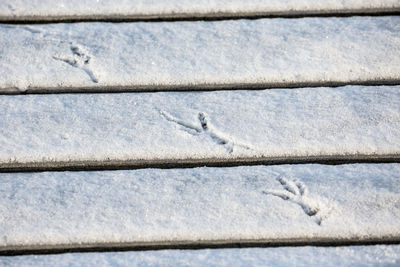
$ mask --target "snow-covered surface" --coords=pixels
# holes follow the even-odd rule
[[[114,266],[319,266],[398,266],[400,263],[400,245],[385,246],[379,246],[330,247],[297,247],[275,248],[232,249],[210,250],[176,250],[133,252],[105,253],[84,253],[53,255],[7,257],[0,257],[0,265],[9,266]]]
[[[116,3],[112,0],[5,0],[0,1],[0,18],[43,17],[43,18],[61,16],[76,17],[81,16],[88,17],[93,16],[116,17],[133,16],[131,17],[153,16],[158,17],[183,15],[192,16],[204,14],[237,14],[248,13],[273,14],[278,13],[288,14],[302,12],[306,13],[312,11],[324,13],[331,11],[362,10],[399,8],[400,4],[398,0],[248,0],[244,1],[240,0],[175,0],[171,1],[155,0],[151,1],[145,0],[121,0]]]
[[[0,47],[0,92],[13,91],[79,88],[93,89],[100,88],[104,89],[124,87],[132,89],[148,88],[156,90],[163,87],[192,86],[206,87],[227,86],[240,84],[268,86],[334,82],[396,81],[400,80],[400,17],[389,17],[316,18],[244,20],[208,22],[138,23],[89,23],[34,25],[0,25],[1,42]]]
[[[0,163],[4,166],[8,164],[39,162],[129,160],[221,159],[265,157],[347,155],[379,155],[400,154],[400,86],[361,87],[357,85],[337,88],[326,88],[282,89],[258,91],[172,92],[165,92],[142,94],[73,94],[0,96]]]
[[[400,231],[400,164],[357,164],[332,166],[322,165],[292,165],[219,168],[169,169],[147,169],[130,171],[76,172],[11,173],[0,173],[0,250],[20,246],[72,245],[135,242],[196,241],[281,240],[357,240],[394,238],[398,240]]]

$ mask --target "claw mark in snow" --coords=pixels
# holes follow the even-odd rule
[[[308,216],[315,218],[315,222],[319,225],[321,225],[323,219],[326,219],[330,212],[322,214],[323,209],[325,205],[319,201],[312,199],[308,197],[308,190],[305,184],[298,180],[290,180],[280,176],[276,179],[282,186],[285,190],[271,190],[263,191],[264,194],[271,195],[278,197],[286,201],[290,201],[299,205]]]
[[[85,52],[83,48],[82,48],[77,45],[72,45],[71,43],[70,49],[72,53],[72,56],[66,57],[61,57],[53,56],[54,59],[57,60],[64,62],[72,66],[80,69],[84,71],[90,78],[92,82],[97,83],[98,83],[98,79],[97,79],[92,71],[89,67],[89,65],[91,60],[91,56],[89,56],[87,52]]]
[[[195,135],[205,134],[211,137],[212,140],[219,145],[223,145],[228,152],[228,153],[232,153],[235,146],[240,147],[246,149],[252,149],[252,146],[237,141],[223,133],[214,128],[212,124],[209,122],[206,114],[202,112],[198,113],[198,118],[200,125],[198,126],[183,121],[179,119],[164,111],[160,111],[161,115],[166,119],[179,125],[185,127],[182,129],[191,134],[197,136]]]
[[[160,111],[160,113],[163,117],[169,121],[173,122],[181,126],[183,126],[186,131],[194,135],[200,134],[202,131],[202,129],[201,128],[189,123],[183,121],[179,119],[164,111]]]
[[[33,34],[41,34],[42,32],[38,29],[33,28],[28,26],[24,26],[16,25],[18,26],[12,25],[1,25],[2,28],[15,29],[21,29],[29,32]]]
[[[43,33],[38,29],[35,29],[28,26],[23,26],[20,28],[34,34],[39,34]]]
[[[7,4],[7,7],[11,12],[13,15],[16,10],[11,4]]]

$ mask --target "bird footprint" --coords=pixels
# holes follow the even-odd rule
[[[282,186],[284,190],[271,190],[263,191],[264,194],[271,195],[278,197],[286,201],[289,201],[299,205],[308,216],[315,218],[315,222],[319,225],[321,225],[323,219],[324,219],[329,215],[328,213],[322,214],[323,209],[325,205],[321,202],[308,196],[308,189],[304,183],[296,179],[292,180],[280,176],[276,179]]]
[[[161,115],[167,120],[175,123],[183,127],[184,130],[192,135],[197,136],[195,135],[205,134],[209,136],[216,144],[224,146],[228,153],[232,153],[235,146],[243,148],[248,150],[253,149],[250,145],[239,142],[218,130],[210,123],[207,115],[202,112],[198,113],[198,120],[199,126],[183,121],[179,119],[164,111],[160,111]]]
[[[90,78],[94,83],[98,83],[98,80],[89,66],[91,60],[91,56],[89,56],[87,52],[85,52],[83,48],[77,45],[72,45],[71,43],[70,48],[72,55],[67,57],[61,57],[53,56],[54,59],[64,62],[68,64],[73,67],[78,68],[84,71]]]

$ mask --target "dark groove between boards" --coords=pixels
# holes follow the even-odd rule
[[[231,13],[227,12],[209,13],[205,14],[199,13],[180,13],[160,14],[140,15],[136,14],[128,15],[120,15],[116,14],[108,15],[88,15],[80,16],[76,15],[58,16],[18,16],[14,17],[6,16],[0,17],[0,24],[39,24],[62,23],[97,22],[109,22],[113,23],[134,22],[163,22],[186,21],[212,21],[231,20],[246,19],[251,20],[269,18],[291,18],[322,17],[340,17],[363,16],[395,16],[400,15],[400,7],[371,9],[346,9],[338,10],[290,11],[264,12]]]
[[[396,245],[400,244],[400,237],[395,238],[355,239],[339,239],[335,240],[329,239],[317,239],[313,240],[297,239],[275,240],[245,240],[199,241],[154,242],[142,243],[125,243],[85,244],[65,245],[18,247],[0,248],[0,256],[42,255],[70,253],[116,252],[139,251],[149,251],[177,249],[182,250],[218,249],[247,248],[262,248],[285,247],[317,246],[320,247],[356,246],[389,245]]]
[[[14,95],[37,94],[80,94],[84,93],[93,94],[102,93],[100,94],[113,93],[143,93],[166,92],[201,92],[216,91],[239,90],[255,90],[278,89],[297,89],[306,88],[329,87],[358,86],[391,86],[400,85],[400,79],[393,79],[389,80],[384,79],[380,80],[354,81],[343,82],[339,81],[309,82],[288,83],[284,82],[268,83],[247,83],[225,84],[206,84],[184,85],[141,85],[123,86],[81,87],[47,88],[33,87],[26,90],[19,90],[16,88],[0,88],[0,95]]]
[[[55,171],[95,171],[118,170],[130,170],[150,168],[166,169],[179,168],[212,167],[226,167],[245,166],[268,165],[303,164],[318,164],[333,165],[371,163],[400,163],[400,153],[393,155],[348,155],[326,156],[283,157],[246,158],[228,159],[209,158],[207,159],[177,159],[173,160],[169,159],[161,160],[130,160],[120,161],[116,160],[100,161],[81,161],[59,162],[33,162],[23,163],[13,162],[0,164],[0,173],[32,172]]]

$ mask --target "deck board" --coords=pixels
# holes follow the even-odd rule
[[[15,257],[0,257],[0,264],[4,264],[7,266],[43,266],[54,265],[69,266],[74,265],[97,266],[122,265],[177,265],[203,266],[208,265],[230,266],[234,265],[271,266],[285,266],[289,265],[314,266],[330,266],[381,265],[396,265],[400,260],[400,246],[396,245],[386,246],[383,245],[379,246],[330,247],[252,248],[212,250],[207,249],[201,250],[177,250],[155,251],[104,253],[81,253],[54,255],[34,255]]]
[[[193,245],[245,243],[264,244],[343,244],[354,242],[358,244],[374,242],[399,242],[400,188],[398,181],[400,164],[357,164],[336,166],[316,165],[291,165],[224,168],[158,169],[148,169],[132,171],[74,172],[56,172],[0,174],[1,187],[0,252],[24,250],[103,247],[139,247]]]
[[[0,68],[0,93],[108,92],[130,91],[185,90],[200,90],[321,86],[333,86],[350,84],[367,85],[383,85],[400,84],[400,54],[398,50],[400,43],[400,17],[379,17],[319,18],[245,20],[209,22],[141,23],[90,23],[31,25],[0,25],[0,34],[11,38],[4,38],[0,44],[2,61]]]
[[[398,160],[400,151],[400,91],[398,86],[364,87],[358,85],[338,88],[326,88],[282,89],[258,91],[223,91],[196,93],[171,92],[142,94],[68,94],[0,96],[0,148],[0,165],[3,171],[11,169],[27,171],[31,168],[56,169],[65,165],[66,169],[98,167],[113,168],[120,166],[155,167],[169,164],[173,166],[194,163],[198,165],[215,162],[254,162],[287,160],[326,159],[349,160],[382,158]]]
[[[32,22],[39,21],[62,21],[85,20],[119,20],[123,19],[138,20],[176,19],[244,17],[275,16],[322,15],[333,15],[353,13],[370,14],[391,12],[400,10],[400,3],[395,0],[386,0],[382,1],[374,0],[363,1],[349,0],[345,1],[333,0],[324,1],[318,0],[288,0],[284,1],[274,0],[261,1],[257,0],[244,1],[234,0],[202,0],[198,1],[188,0],[178,0],[165,2],[161,0],[152,1],[138,0],[130,0],[120,1],[116,4],[110,0],[97,1],[93,0],[78,1],[64,0],[60,1],[48,0],[41,1],[13,0],[5,0],[0,2],[0,21],[28,21]]]

